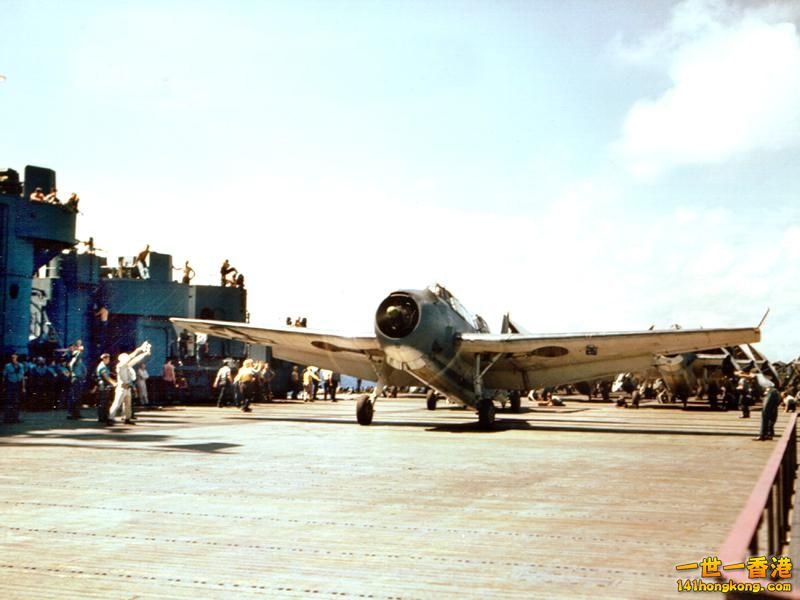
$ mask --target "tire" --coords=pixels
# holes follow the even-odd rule
[[[521,400],[519,392],[513,391],[510,395],[510,407],[512,413],[519,413],[521,409]]]
[[[358,423],[363,426],[370,425],[372,421],[374,413],[374,406],[369,396],[365,395],[359,398],[356,405],[356,414]]]
[[[492,429],[495,421],[495,408],[494,403],[490,400],[481,400],[477,405],[479,420],[479,425],[481,429],[488,430]]]
[[[429,390],[426,396],[426,405],[428,410],[432,411],[436,409],[437,401],[437,393],[433,390]]]

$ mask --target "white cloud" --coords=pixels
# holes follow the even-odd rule
[[[800,40],[795,24],[785,20],[776,22],[776,17],[787,18],[787,13],[778,11],[741,10],[725,2],[690,2],[677,5],[668,28],[645,41],[627,55],[641,62],[666,63],[671,84],[659,97],[640,99],[629,110],[623,126],[623,135],[617,147],[634,173],[644,177],[653,176],[680,165],[719,163],[756,150],[775,150],[800,145]]]

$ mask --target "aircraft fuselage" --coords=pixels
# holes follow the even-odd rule
[[[481,319],[470,316],[444,288],[419,290],[405,290],[392,293],[381,303],[376,313],[375,324],[375,333],[390,368],[406,371],[424,384],[455,400],[470,406],[476,406],[478,399],[475,392],[475,370],[472,364],[461,357],[457,351],[456,341],[458,334],[480,332]]]

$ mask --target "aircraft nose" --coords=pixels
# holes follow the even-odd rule
[[[420,312],[418,303],[410,294],[403,292],[395,292],[386,298],[380,305],[376,313],[376,326],[380,333],[389,338],[398,339],[406,337],[413,332],[419,322]]]

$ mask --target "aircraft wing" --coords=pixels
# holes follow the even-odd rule
[[[760,329],[755,328],[676,330],[612,333],[560,334],[540,335],[507,333],[497,335],[476,333],[460,335],[459,351],[468,361],[478,354],[482,355],[484,369],[491,364],[492,358],[497,360],[483,376],[486,387],[498,389],[526,389],[591,380],[623,372],[640,371],[652,366],[656,355],[699,351],[710,348],[731,346],[760,341]]]
[[[176,318],[169,319],[178,327],[186,329],[194,333],[203,333],[213,336],[241,341],[246,343],[270,346],[274,357],[304,365],[311,365],[367,380],[376,380],[376,372],[372,360],[382,361],[383,353],[376,338],[370,335],[358,336],[347,336],[304,328],[288,327],[264,328],[235,322]]]

